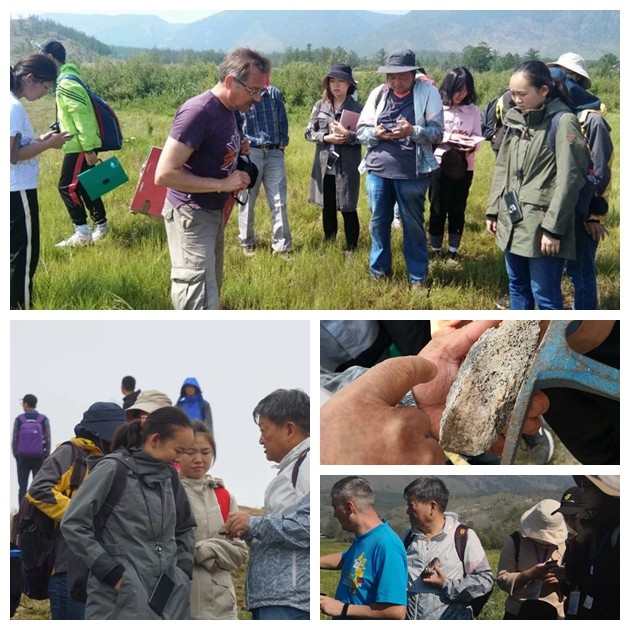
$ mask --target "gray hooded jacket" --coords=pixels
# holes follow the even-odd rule
[[[68,545],[90,569],[87,587],[86,619],[190,619],[190,579],[192,575],[196,524],[186,493],[180,484],[173,486],[173,476],[168,464],[151,457],[141,450],[134,450],[129,453],[120,451],[100,458],[72,500],[61,524],[61,531]],[[111,488],[118,464],[119,459],[128,469],[125,490],[106,522],[100,542],[95,536],[93,518],[105,501]],[[166,573],[175,585],[161,617],[147,603],[162,573]],[[118,591],[113,587],[120,578],[121,585]]]

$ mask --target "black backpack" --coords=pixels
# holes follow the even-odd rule
[[[464,560],[464,555],[467,542],[469,526],[459,523],[454,534],[454,539],[456,551],[464,569],[464,575],[466,575]],[[484,606],[490,598],[494,588],[494,585],[487,593],[472,599],[468,604],[471,606],[474,617],[478,617]],[[405,538],[404,543],[405,549],[408,549],[413,537],[411,529]]]
[[[482,134],[485,139],[491,142],[492,149],[496,156],[503,142],[508,128],[502,123],[503,112],[512,105],[511,96],[509,89],[505,89],[501,94],[490,101],[481,112],[481,122]]]
[[[24,583],[24,592],[29,598],[37,600],[48,599],[48,582],[54,566],[54,550],[58,534],[58,528],[50,517],[33,505],[24,497],[20,505],[19,511],[13,518],[11,536],[11,540],[22,553],[21,559],[22,563]],[[74,463],[68,492],[68,496],[72,496],[73,492],[77,489],[85,476],[87,469],[85,451],[72,442],[64,442],[72,446]]]

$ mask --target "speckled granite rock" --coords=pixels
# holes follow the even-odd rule
[[[440,431],[440,443],[445,450],[455,453],[472,456],[483,453],[495,442],[498,436],[508,425],[518,392],[538,345],[540,326],[537,320],[511,320],[504,322],[497,328],[487,330],[472,347],[462,365],[447,398],[445,410],[442,416]]]

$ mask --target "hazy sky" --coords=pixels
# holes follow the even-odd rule
[[[277,388],[300,388],[309,393],[309,321],[84,321],[13,321],[10,326],[11,346],[9,443],[15,417],[22,412],[20,399],[29,392],[39,398],[38,410],[50,417],[53,445],[74,436],[74,426],[81,420],[83,412],[95,401],[111,401],[121,404],[120,380],[126,374],[134,376],[140,389],[158,389],[168,394],[175,403],[185,377],[196,376],[213,413],[218,455],[213,472],[226,481],[226,486],[242,505],[262,508],[265,487],[277,472],[267,460],[258,441],[259,431],[252,418],[252,410],[263,397]],[[10,508],[17,507],[17,482],[15,461],[10,454]]]
[[[275,0],[270,0],[262,6],[259,2],[249,2],[245,0],[235,0],[227,7],[212,8],[216,3],[197,0],[184,0],[178,3],[178,10],[162,10],[156,9],[156,3],[142,0],[133,0],[129,1],[111,0],[105,5],[87,7],[84,1],[68,0],[61,0],[53,5],[37,0],[30,0],[18,6],[13,6],[10,11],[12,17],[21,17],[34,14],[68,12],[73,13],[94,13],[104,15],[117,15],[125,13],[148,14],[157,16],[170,23],[189,23],[200,20],[219,11],[232,10],[265,10],[288,9],[286,3]],[[384,13],[404,13],[407,11],[382,11],[382,3],[366,1],[359,7],[352,3],[328,2],[324,1],[317,4],[317,10],[330,9],[352,9],[373,10]]]

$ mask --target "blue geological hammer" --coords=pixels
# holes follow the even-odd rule
[[[615,400],[620,400],[620,371],[573,351],[567,343],[567,336],[579,328],[581,321],[557,321],[551,321],[535,354],[525,379],[520,388],[508,427],[501,463],[513,465],[520,437],[525,424],[532,397],[537,390],[553,387],[563,387],[575,389],[599,395]]]

